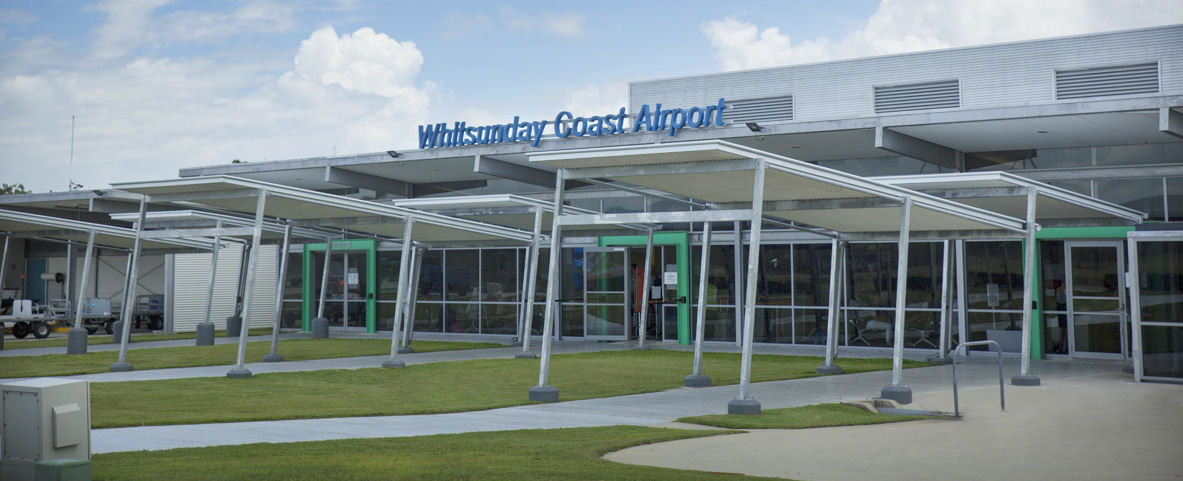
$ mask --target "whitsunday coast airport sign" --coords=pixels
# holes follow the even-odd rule
[[[418,126],[420,149],[521,142],[529,142],[532,147],[537,147],[549,125],[555,137],[561,139],[575,137],[616,135],[639,132],[643,129],[652,132],[667,132],[672,137],[682,128],[701,128],[724,125],[722,113],[726,107],[724,99],[720,98],[716,105],[697,106],[687,109],[679,108],[663,110],[659,102],[652,110],[647,103],[640,108],[630,128],[624,124],[630,117],[623,106],[617,113],[578,118],[568,111],[559,112],[553,121],[522,121],[515,115],[512,122],[480,126],[470,126],[465,122],[454,122],[450,129],[447,122]]]

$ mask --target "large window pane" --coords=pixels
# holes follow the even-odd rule
[[[764,308],[758,308],[756,312],[754,342],[779,343],[793,343],[792,328],[793,314],[792,309]]]
[[[514,302],[518,299],[517,295],[518,285],[517,267],[518,258],[516,249],[483,249],[481,253],[481,277],[483,284],[483,300],[490,302]]]
[[[794,270],[793,274],[794,292],[794,306],[829,306],[829,295],[831,248],[830,244],[801,244],[793,246],[794,256]]]
[[[757,305],[774,305],[787,306],[792,304],[791,292],[793,279],[792,262],[792,245],[765,245],[761,247],[760,261],[761,265],[757,285]],[[781,342],[779,341],[763,341],[767,342]]]
[[[1173,221],[1183,221],[1183,177],[1166,178],[1167,186],[1167,198],[1170,220]]]
[[[1017,241],[990,241],[986,242],[967,242],[965,246],[966,261],[967,301],[968,307],[972,309],[1021,309],[1023,272],[1022,265],[1022,243]]]
[[[708,307],[706,311],[704,330],[704,335],[703,337],[705,341],[735,341],[735,309],[726,307]],[[693,316],[697,316],[698,310],[696,306],[691,309]]]
[[[443,314],[443,304],[417,302],[415,307],[414,324],[414,330],[424,332],[443,332],[444,319]]]
[[[396,300],[397,293],[401,252],[397,251],[378,251],[377,268],[378,290],[377,295],[379,300]],[[364,260],[364,257],[359,256],[357,260]],[[352,257],[350,262],[357,262]]]
[[[1141,306],[1142,322],[1176,322],[1183,323],[1183,240],[1170,242],[1139,242],[1138,249],[1139,291]]]
[[[1178,326],[1143,326],[1143,375],[1150,376],[1183,378],[1183,325]]]
[[[443,300],[443,251],[439,250],[428,250],[424,254],[420,269],[419,278],[419,295],[418,300],[423,301],[438,301]]]
[[[1066,271],[1064,255],[1064,241],[1039,241],[1042,294],[1041,306],[1044,312],[1067,312]]]
[[[452,333],[479,333],[479,304],[475,303],[450,303],[445,305],[447,314],[447,332]]]
[[[730,245],[712,245],[710,253],[706,300],[708,304],[719,304],[728,305],[734,302],[735,275],[734,268],[734,247]],[[694,284],[691,289],[696,297],[697,296],[700,273],[701,246],[692,246],[692,273]],[[697,299],[693,299],[694,304],[697,305]]]
[[[479,301],[480,297],[478,282],[479,251],[475,249],[455,249],[446,251],[445,263],[446,301]]]
[[[826,311],[821,309],[794,309],[794,343],[799,344],[803,344],[824,345],[826,340],[828,326],[826,320]]]
[[[303,276],[303,253],[288,253],[285,277],[283,288],[283,298],[286,300],[298,300],[302,298]]]
[[[1148,213],[1150,220],[1162,220],[1164,216],[1164,196],[1162,178],[1142,178],[1140,179],[1112,179],[1096,181],[1096,192],[1098,198]]]
[[[286,328],[300,328],[302,324],[302,301],[284,301],[281,316],[281,327]]]
[[[499,304],[485,303],[481,305],[482,313],[482,321],[481,332],[485,334],[516,334],[518,306],[515,304]]]
[[[848,294],[851,298],[848,305],[872,307],[895,307],[896,266],[898,257],[897,243],[860,243],[851,245],[849,251],[849,273]],[[906,307],[939,307],[941,255],[940,244],[927,242],[909,244],[909,264],[906,282],[907,289]]]

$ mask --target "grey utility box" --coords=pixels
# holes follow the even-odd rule
[[[37,462],[46,460],[63,459],[90,460],[90,399],[88,382],[50,378],[38,378],[0,385],[0,477],[5,481],[34,480]]]

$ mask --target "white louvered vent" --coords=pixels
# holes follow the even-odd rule
[[[1144,93],[1154,93],[1159,91],[1159,76],[1157,63],[1103,67],[1075,70],[1056,71],[1056,100],[1092,97],[1124,95]]]
[[[731,100],[727,100],[728,108],[723,110],[723,119],[725,124],[748,122],[761,122],[784,121],[793,119],[793,99],[792,95],[785,96]]]
[[[944,81],[890,86],[874,86],[874,109],[876,113],[883,113],[960,107],[960,93],[959,80]]]

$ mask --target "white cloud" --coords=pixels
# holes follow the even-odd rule
[[[327,26],[312,33],[301,45],[287,71],[280,74],[247,59],[229,62],[205,58],[138,58],[95,66],[94,62],[13,65],[10,61],[0,73],[0,161],[6,180],[23,182],[36,191],[65,190],[68,177],[92,189],[116,181],[174,178],[179,167],[224,163],[236,158],[249,161],[328,155],[338,152],[370,152],[415,146],[415,126],[427,118],[431,85],[417,80],[423,56],[412,42],[401,42],[367,28],[340,35]],[[70,115],[77,115],[77,134],[73,169],[69,165]],[[49,57],[64,57],[49,44]]]
[[[13,9],[0,9],[0,25],[7,24],[14,25],[33,23],[39,19],[35,14],[21,10]]]
[[[562,37],[578,37],[583,35],[585,31],[585,19],[583,14],[571,12],[561,13],[545,13],[538,15],[532,15],[528,13],[518,11],[506,5],[501,12],[501,20],[511,30],[531,32],[537,29],[541,29],[554,35]]]
[[[570,88],[564,92],[564,96],[560,103],[561,108],[573,113],[577,116],[583,116],[602,115],[616,112],[622,107],[627,107],[628,99],[628,83],[623,81],[600,84],[591,84],[580,87]]]
[[[1176,0],[1045,0],[1034,2],[1027,0],[998,0],[986,2],[934,0],[882,0],[878,9],[863,25],[839,39],[823,37],[795,41],[787,34],[772,26],[761,30],[754,24],[733,18],[705,22],[700,29],[716,49],[716,57],[725,70],[734,70],[973,45],[1143,27],[1183,22],[1183,3]]]
[[[153,47],[181,42],[209,42],[224,41],[236,35],[283,32],[294,30],[296,24],[295,11],[292,6],[267,0],[251,0],[232,10],[210,12],[190,10],[180,10],[160,16],[155,15],[158,9],[173,2],[173,0],[106,0],[88,8],[108,14],[106,21],[93,32],[95,36],[95,56],[100,59],[114,59],[122,57],[138,47],[147,46]]]
[[[490,31],[492,27],[492,21],[486,14],[467,15],[459,13],[451,13],[445,19],[444,36],[451,38],[455,38],[481,34]]]

